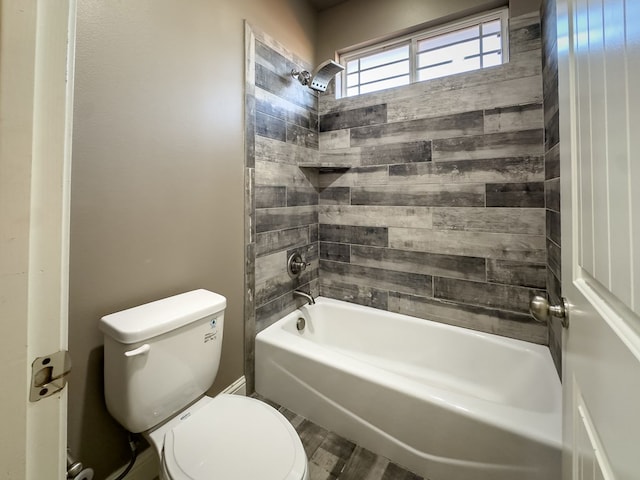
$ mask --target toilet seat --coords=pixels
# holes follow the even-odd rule
[[[292,425],[276,410],[260,401],[242,396],[222,394],[214,398],[203,407],[193,412],[183,414],[179,423],[164,434],[163,463],[172,479],[191,479],[196,480],[221,479],[301,480],[305,478],[307,459],[300,440]]]

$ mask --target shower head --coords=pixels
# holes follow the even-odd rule
[[[307,70],[298,71],[294,69],[291,71],[291,75],[295,78],[297,78],[300,83],[314,90],[322,92],[326,91],[329,82],[336,74],[344,70],[344,66],[341,65],[332,60],[327,60],[318,66],[312,76]]]

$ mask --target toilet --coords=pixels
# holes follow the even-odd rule
[[[212,398],[204,395],[215,379],[220,360],[226,298],[218,294],[201,289],[174,296],[105,316],[100,320],[100,328],[104,335],[104,380],[106,405],[111,415],[130,432],[143,434],[155,449],[160,460],[160,479],[226,480],[237,479],[285,480],[308,480],[307,458],[301,442],[295,430],[285,417],[272,407],[255,399],[237,395],[221,394]]]

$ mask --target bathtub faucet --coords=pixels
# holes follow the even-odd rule
[[[315,303],[313,296],[303,291],[299,290],[294,290],[293,293],[294,297],[298,296],[302,297],[306,299],[309,305],[314,305]]]

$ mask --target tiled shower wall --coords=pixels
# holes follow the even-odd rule
[[[545,195],[546,217],[547,271],[547,286],[549,301],[553,304],[560,304],[561,296],[560,197],[559,110],[558,85],[558,62],[556,20],[556,0],[544,0],[541,7],[542,41],[542,51],[545,135]],[[553,317],[549,326],[549,347],[558,373],[562,378],[561,365],[561,350],[562,329],[561,322]]]
[[[301,299],[293,297],[292,291],[298,287],[318,295],[318,171],[299,169],[298,164],[318,159],[318,126],[317,95],[293,79],[290,74],[292,69],[312,69],[308,64],[256,29],[246,25],[245,43],[246,47],[246,153],[245,168],[247,221],[246,226],[245,363],[245,374],[249,391],[253,391],[254,340],[255,334],[302,303]],[[297,251],[311,264],[298,279],[289,277],[286,267],[288,256]]]
[[[254,338],[255,334],[304,302],[291,294],[296,287],[313,293],[543,344],[547,344],[547,327],[534,322],[528,314],[528,301],[535,294],[545,294],[546,272],[544,137],[540,26],[538,14],[510,19],[510,62],[502,66],[338,101],[330,94],[318,96],[291,79],[289,73],[293,67],[311,67],[255,28],[246,27],[246,221],[245,373],[249,391],[253,389]],[[311,265],[299,279],[291,279],[286,272],[286,260],[293,251],[300,251]]]
[[[349,165],[350,169],[320,173],[319,237],[320,241],[320,291],[321,295],[539,343],[547,344],[547,327],[532,320],[527,310],[531,296],[546,293],[546,273],[544,135],[539,14],[535,13],[510,20],[510,62],[502,66],[372,94],[338,100],[329,95],[320,97],[320,164]]]

